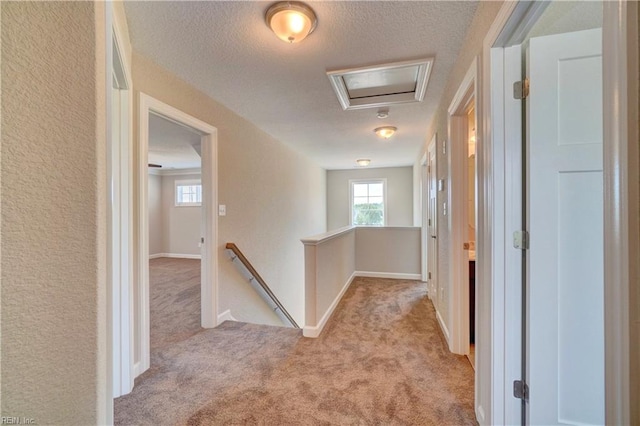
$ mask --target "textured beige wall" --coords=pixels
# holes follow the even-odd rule
[[[2,2],[2,161],[1,177],[2,187],[2,278],[2,416],[25,416],[43,424],[92,424],[108,421],[107,391],[106,324],[98,318],[106,318],[105,183],[105,74],[104,3],[80,2],[54,2],[48,3]]]
[[[166,176],[162,176],[162,222],[163,242],[162,253],[200,255],[201,251],[198,244],[201,236],[201,230],[202,208],[197,206],[179,207],[175,207],[175,184],[176,180],[180,180],[201,179],[200,174],[186,174],[188,175]]]
[[[327,170],[327,230],[333,230],[350,225],[350,194],[349,179],[372,179],[385,178],[387,182],[387,192],[386,196],[387,208],[387,221],[386,226],[413,226],[413,171],[412,167],[397,167],[391,168],[354,169],[350,170]]]
[[[164,252],[163,237],[164,233],[163,224],[162,186],[162,176],[149,173],[148,178],[148,197],[149,227],[149,254],[152,255],[162,253]]]
[[[423,148],[417,158],[414,167],[420,167],[420,160],[426,151],[428,142],[432,139],[433,135],[437,133],[437,178],[447,180],[450,149],[447,150],[447,155],[443,154],[442,141],[448,140],[448,115],[447,110],[474,58],[482,54],[482,44],[488,30],[502,5],[502,1],[483,1],[479,5],[466,37],[455,65],[451,73],[436,113],[433,118],[428,132],[425,136],[425,142]],[[441,313],[449,329],[451,321],[448,310],[450,290],[449,267],[449,241],[448,216],[443,216],[443,204],[446,200],[447,191],[438,192],[438,278],[441,286],[445,287],[444,300],[440,305],[445,312]],[[418,183],[414,182],[415,187],[419,188]]]
[[[396,273],[405,274],[421,274],[421,228],[415,227],[387,227],[383,228],[371,227],[357,227],[356,232],[356,270],[366,272]]]
[[[138,92],[143,92],[218,128],[219,203],[227,205],[227,215],[219,218],[218,254],[219,258],[219,313],[229,309],[234,317],[243,321],[273,324],[282,324],[244,279],[235,265],[231,263],[224,247],[225,242],[235,242],[246,255],[299,324],[304,324],[304,251],[299,239],[305,236],[324,232],[326,227],[326,171],[305,157],[269,136],[252,124],[149,60],[133,52],[134,87],[137,101]]]
[[[640,134],[639,130],[640,116],[640,68],[639,64],[640,48],[640,14],[638,10],[638,3],[630,4],[628,46],[630,77],[629,87],[632,94],[631,100],[635,105],[630,105],[630,113],[629,122],[631,126],[629,134],[639,142],[631,152],[629,167],[633,171],[631,175],[635,177],[635,185],[631,184],[631,211],[630,220],[631,240],[629,257],[631,269],[630,278],[630,358],[631,362],[630,377],[635,378],[631,383],[630,395],[631,399],[631,424],[640,424],[640,379],[640,329],[640,221],[640,175],[638,171],[640,162]],[[633,111],[634,106],[638,109]]]

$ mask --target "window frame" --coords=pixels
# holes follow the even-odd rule
[[[388,209],[387,204],[388,200],[387,191],[387,178],[364,178],[362,179],[349,179],[349,225],[354,226],[353,220],[354,194],[354,184],[377,184],[382,183],[383,187],[382,201],[383,205],[383,221],[382,225],[357,225],[355,226],[370,227],[387,227],[387,213]]]
[[[201,179],[183,179],[181,180],[175,180],[174,185],[174,207],[202,207],[202,184]],[[200,202],[179,202],[178,197],[178,186],[200,186]]]

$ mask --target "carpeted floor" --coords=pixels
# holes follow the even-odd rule
[[[201,301],[200,294],[201,288],[200,269],[201,261],[197,259],[157,258],[149,261],[150,321],[150,337],[151,363],[154,364],[154,357],[162,348],[183,340],[202,330],[201,325]]]
[[[437,324],[433,308],[426,296],[426,285],[416,281],[358,278],[352,284],[319,338],[305,339],[298,330],[225,321],[219,328],[203,331],[159,351],[158,364],[139,378],[132,393],[115,400],[115,423],[120,425],[137,424],[157,425],[164,424],[212,425],[225,424],[288,425],[354,424],[369,425],[457,425],[476,424],[473,406],[473,371],[466,357],[449,353]]]

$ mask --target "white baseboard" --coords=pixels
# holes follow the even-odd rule
[[[317,338],[320,334],[342,297],[349,287],[356,276],[356,273],[354,272],[345,284],[341,290],[331,304],[323,316],[319,323],[315,326],[303,326],[303,336],[311,338]]]
[[[169,253],[156,253],[158,254],[153,254],[149,256],[149,259],[162,258],[160,257],[167,258],[173,258],[194,259],[201,259],[201,255],[197,254],[189,254]]]
[[[450,343],[450,337],[449,332],[441,316],[439,311],[436,309],[436,316],[441,329],[442,330],[449,348],[449,350],[451,346]]]
[[[229,309],[223,312],[218,315],[218,324],[220,324],[225,321],[237,321],[232,315]]]
[[[380,272],[362,271],[357,271],[353,274],[358,277],[388,278],[393,279],[421,280],[422,278],[421,274],[397,273]]]

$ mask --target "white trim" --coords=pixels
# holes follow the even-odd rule
[[[393,279],[416,280],[422,280],[421,274],[409,273],[393,273],[385,272],[363,271],[355,271],[353,276],[360,277],[382,278]]]
[[[467,185],[467,158],[468,120],[467,116],[471,103],[477,103],[477,60],[474,58],[448,109],[449,137],[450,147],[448,159],[449,163],[448,214],[448,225],[450,237],[449,254],[449,271],[450,287],[448,304],[451,332],[449,342],[451,352],[458,354],[467,354],[469,350],[470,331],[469,326],[469,287],[468,266],[468,252],[463,249],[463,245],[467,240],[468,216]],[[474,108],[476,116],[478,108]]]
[[[179,176],[184,175],[201,174],[201,168],[174,169],[160,169],[154,168],[156,169],[150,169],[150,172],[153,171],[157,174],[163,176]]]
[[[136,362],[135,364],[134,362],[133,368],[134,376],[136,377],[143,373],[144,371],[145,370],[141,370],[141,362]]]
[[[346,226],[329,232],[301,239],[301,242],[305,245],[316,245],[320,244],[356,229],[358,227],[352,226]]]
[[[638,98],[637,31],[637,5],[624,1],[604,2],[603,19],[603,51],[604,143],[604,270],[605,289],[604,293],[605,331],[605,406],[606,424],[632,424],[639,419],[632,419],[631,373],[630,340],[634,338],[630,334],[630,298],[637,297],[631,290],[630,278],[636,276],[633,284],[637,285],[637,267],[636,262],[630,260],[630,252],[634,252],[637,260],[637,227],[630,220],[637,223],[638,172],[637,107]],[[631,24],[635,30],[631,32],[633,40],[628,47],[628,17],[632,17]],[[630,229],[635,229],[635,234],[629,235]],[[628,57],[631,46],[633,57]],[[632,63],[630,76],[628,62]]]
[[[238,320],[233,317],[230,311],[230,309],[227,310],[219,314],[217,320],[218,324],[220,324],[225,321],[233,321],[237,322]]]
[[[421,213],[421,263],[421,280],[425,282],[428,280],[427,271],[428,267],[427,256],[428,250],[427,246],[428,242],[428,238],[427,234],[428,230],[428,180],[427,164],[428,158],[428,153],[426,150],[419,163],[419,198]]]
[[[218,228],[217,219],[218,190],[217,183],[217,129],[173,107],[140,92],[139,101],[139,132],[138,171],[139,175],[138,208],[139,270],[140,356],[140,373],[150,367],[149,318],[149,276],[148,263],[149,255],[148,196],[148,170],[149,114],[155,114],[197,131],[203,135],[201,139],[202,147],[201,155],[202,163],[201,177],[203,189],[202,217],[204,242],[202,251],[201,278],[201,325],[205,328],[215,327],[218,323],[217,307],[218,291],[218,258],[216,249]]]
[[[637,256],[636,241],[629,238],[629,215],[637,206],[637,170],[629,167],[629,160],[637,164],[637,159],[628,153],[630,148],[637,158],[637,141],[626,132],[630,129],[637,138],[637,86],[632,89],[630,98],[627,82],[636,82],[638,70],[637,62],[628,68],[629,53],[628,36],[637,44],[637,4],[620,0],[604,2],[603,30],[604,116],[605,164],[605,326],[606,352],[605,356],[606,424],[631,424],[634,399],[630,396],[629,339],[629,272],[638,273],[629,260],[630,252]],[[484,145],[481,150],[479,201],[480,226],[482,246],[477,248],[479,270],[477,277],[481,291],[481,309],[491,311],[491,330],[487,337],[491,339],[490,371],[491,383],[489,389],[482,379],[476,381],[476,413],[481,424],[505,424],[505,398],[510,398],[509,379],[503,375],[502,368],[512,355],[505,341],[505,306],[513,302],[505,299],[505,272],[509,266],[504,252],[508,238],[504,215],[506,171],[504,161],[498,161],[500,147],[504,142],[504,110],[496,100],[502,99],[504,87],[501,83],[502,71],[491,57],[502,54],[491,50],[495,46],[522,42],[525,27],[532,24],[541,11],[529,8],[544,7],[542,2],[505,2],[483,42],[482,93],[492,95],[483,97],[482,125]],[[476,347],[480,372],[484,371],[484,352]],[[629,22],[633,27],[632,35],[627,32]],[[627,107],[635,110],[629,119]],[[628,15],[632,7],[634,16]],[[492,283],[490,287],[479,283]],[[483,407],[492,408],[487,413]]]
[[[481,86],[478,92],[480,96],[476,103],[478,120],[476,124],[480,138],[476,151],[478,185],[477,202],[476,285],[476,358],[475,409],[477,418],[482,425],[504,424],[504,396],[508,390],[504,385],[503,367],[504,353],[504,334],[498,329],[504,325],[504,277],[500,275],[505,266],[504,261],[496,251],[504,247],[503,231],[504,223],[504,196],[502,175],[504,171],[495,163],[494,156],[499,155],[503,117],[502,110],[494,111],[492,101],[502,98],[503,83],[501,74],[497,76],[492,61],[492,49],[500,35],[507,27],[510,17],[516,15],[516,8],[529,6],[524,2],[504,2],[483,41],[482,57],[477,83]],[[496,97],[494,90],[499,90],[500,95]]]
[[[108,260],[110,302],[108,321],[111,332],[108,349],[112,368],[109,378],[111,386],[110,397],[116,397],[129,393],[134,387],[134,360],[133,279],[133,178],[134,174],[133,157],[133,87],[130,64],[123,45],[126,35],[113,15],[112,5],[107,3],[106,11],[108,84],[107,89],[107,131],[108,227],[108,233],[110,237]],[[112,77],[114,70],[117,75],[116,80],[122,91],[119,95],[120,108],[118,146],[114,146],[112,109],[113,101]],[[119,69],[113,69],[115,63]]]
[[[149,259],[164,258],[170,258],[191,259],[201,259],[202,257],[201,255],[195,254],[190,254],[170,253],[158,253],[150,255],[149,254]]]
[[[438,307],[438,298],[437,300],[439,282],[438,281],[438,241],[436,237],[434,244],[436,248],[432,254],[429,250],[430,235],[428,235],[429,231],[428,225],[424,231],[427,244],[426,256],[427,262],[427,273],[432,272],[431,279],[427,280],[429,287],[429,297],[432,301],[437,311]],[[427,146],[427,164],[430,156],[433,156],[434,175],[437,182],[437,159],[438,155],[437,148],[437,134],[436,132]],[[438,192],[436,187],[435,192],[436,204],[435,215],[432,219],[434,228],[437,233],[438,225],[438,217],[437,213],[438,209]],[[431,197],[431,190],[429,176],[427,176],[427,221],[429,218],[428,204]],[[429,261],[429,257],[433,257],[433,270],[428,272]]]
[[[328,71],[327,75],[343,110],[349,110],[380,107],[403,103],[421,102],[425,94],[434,60],[433,56],[421,59],[412,60],[346,69]],[[368,73],[381,71],[385,71],[408,66],[418,66],[415,91],[411,93],[401,94],[392,94],[380,95],[358,99],[351,99],[344,81],[344,76],[362,73]]]
[[[303,326],[303,337],[316,338],[319,336],[330,317],[345,293],[353,281],[356,276],[354,272],[347,281],[343,287],[333,301],[321,319],[316,326]]]

